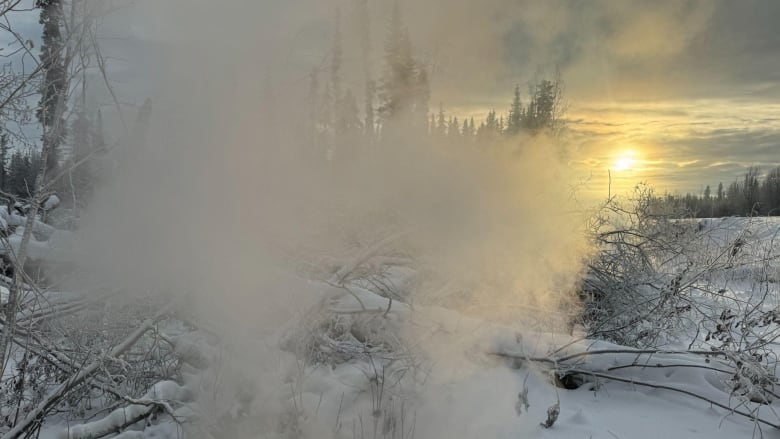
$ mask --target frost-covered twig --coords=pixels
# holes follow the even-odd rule
[[[329,284],[343,285],[350,274],[359,266],[382,250],[394,244],[400,239],[412,232],[410,230],[406,229],[391,235],[379,241],[361,252],[352,259],[346,263],[335,273],[331,277],[328,281]]]
[[[24,419],[15,425],[12,429],[2,436],[2,439],[12,439],[20,437],[23,434],[32,426],[39,422],[44,415],[62,398],[72,389],[99,370],[102,364],[102,358],[98,358],[88,364],[48,394],[36,407],[32,409]],[[107,354],[108,357],[119,357],[134,345],[145,333],[153,328],[156,322],[168,313],[172,307],[172,303],[165,307],[153,317],[147,320]]]

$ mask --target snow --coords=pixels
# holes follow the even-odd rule
[[[664,351],[652,354],[603,341],[583,339],[575,335],[513,327],[441,307],[415,306],[382,296],[358,285],[333,283],[344,276],[330,276],[328,283],[299,279],[295,282],[315,297],[313,308],[273,333],[250,333],[228,343],[204,332],[182,332],[167,338],[183,363],[180,382],[159,382],[141,400],[170,401],[178,417],[200,421],[185,437],[205,437],[198,428],[213,427],[210,437],[443,438],[636,438],[748,438],[772,432],[772,428],[688,394],[650,386],[675,388],[780,424],[778,400],[766,405],[738,401],[731,393],[733,369],[720,357],[682,352],[688,347],[669,342]],[[705,220],[700,223],[709,241],[699,243],[705,253],[749,234],[751,245],[764,245],[779,235],[780,220],[753,220],[745,233],[746,219],[729,218]],[[130,404],[95,422],[71,427],[65,438],[89,437],[117,426],[149,409],[147,404]],[[136,425],[114,437],[134,439],[179,437],[181,427],[164,418],[149,425]],[[556,358],[561,369],[578,372],[585,382],[572,391],[556,386],[551,363],[537,360]],[[730,293],[742,300],[751,300],[751,279],[732,280]],[[402,284],[416,273],[408,267],[388,270],[394,283]],[[548,409],[559,403],[559,419],[548,429],[540,424],[547,419]],[[298,433],[294,436],[275,436],[280,424]]]
[[[43,204],[43,210],[47,211],[51,210],[55,208],[60,205],[60,201],[59,197],[55,194],[51,194]]]
[[[126,425],[129,420],[141,419],[155,407],[154,403],[186,399],[188,392],[173,381],[163,381],[154,385],[137,403],[116,409],[106,416],[96,421],[73,426],[66,429],[60,437],[64,439],[85,439],[102,437]]]
[[[34,224],[34,231],[41,236],[45,237],[47,240],[38,240],[34,233],[31,237],[27,249],[28,257],[34,260],[43,260],[51,262],[66,261],[72,260],[71,245],[73,241],[73,236],[72,232],[55,229],[37,220]],[[0,222],[0,227],[4,225],[15,225],[14,232],[7,237],[7,242],[9,246],[0,246],[0,254],[6,254],[9,247],[14,253],[18,253],[22,240],[25,228],[23,224],[27,221],[22,217],[18,217],[12,214],[10,223],[4,223]]]

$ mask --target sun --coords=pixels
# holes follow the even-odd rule
[[[633,170],[637,162],[636,155],[635,151],[625,151],[618,155],[615,159],[613,163],[612,169],[616,171],[626,171]]]

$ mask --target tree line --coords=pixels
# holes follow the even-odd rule
[[[731,182],[728,186],[724,186],[722,182],[718,184],[714,192],[708,184],[701,194],[686,193],[685,195],[677,195],[669,194],[665,195],[665,201],[683,209],[687,215],[699,218],[731,216],[780,216],[780,166],[771,169],[763,175],[759,167],[751,166],[742,177]]]
[[[563,115],[566,109],[563,99],[563,84],[558,74],[552,79],[541,79],[529,85],[529,103],[523,105],[519,84],[515,87],[513,98],[507,113],[499,114],[494,110],[490,110],[485,119],[476,127],[474,118],[464,119],[461,124],[457,116],[447,116],[444,107],[440,105],[438,113],[429,115],[428,134],[435,137],[446,138],[471,138],[477,140],[479,144],[483,140],[491,141],[501,136],[515,136],[521,134],[535,135],[543,131],[557,135],[564,127]]]
[[[521,134],[534,135],[544,132],[559,134],[564,127],[564,115],[566,108],[563,98],[564,87],[559,74],[535,81],[528,86],[527,102],[523,102],[520,85],[516,86],[507,112],[500,114],[492,109],[478,125],[472,117],[459,119],[456,115],[447,113],[443,103],[439,104],[438,113],[429,109],[431,90],[426,63],[415,56],[411,37],[403,21],[400,7],[396,0],[388,21],[380,74],[377,79],[373,76],[371,57],[371,24],[366,0],[355,1],[353,15],[356,19],[360,48],[356,57],[362,65],[363,101],[360,105],[354,91],[344,86],[344,54],[342,38],[341,12],[336,9],[327,66],[312,69],[309,78],[309,87],[306,95],[307,121],[301,144],[305,150],[333,161],[346,160],[358,154],[361,146],[397,142],[400,136],[444,140],[454,143],[469,143],[488,144],[502,137],[516,136]]]

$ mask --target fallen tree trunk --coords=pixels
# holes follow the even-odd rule
[[[106,416],[96,421],[69,427],[64,433],[64,438],[71,439],[98,439],[109,435],[118,433],[153,414],[157,410],[166,412],[170,415],[174,416],[173,410],[167,401],[175,400],[180,401],[187,398],[187,391],[176,383],[171,381],[163,381],[154,385],[142,398],[137,400],[129,398],[125,399],[131,404],[116,409]]]

